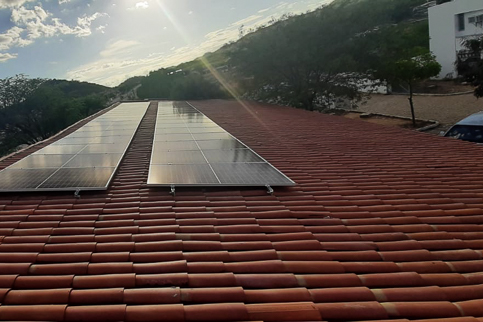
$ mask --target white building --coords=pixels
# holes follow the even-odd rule
[[[444,3],[434,6],[429,9],[430,48],[432,52],[436,57],[438,62],[442,65],[442,70],[438,78],[452,77],[456,76],[455,67],[455,63],[457,59],[457,52],[462,49],[462,41],[469,38],[483,36],[483,0],[455,0]]]

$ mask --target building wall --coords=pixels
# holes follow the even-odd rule
[[[455,0],[443,4],[431,7],[429,11],[430,49],[442,66],[442,70],[438,78],[444,78],[450,75],[452,77],[456,76],[454,66],[457,56],[457,51],[461,49],[461,41],[468,37],[483,35],[483,27],[468,23],[468,18],[475,15],[483,14],[483,0]],[[464,31],[459,31],[458,14],[464,14],[464,19],[465,27]]]

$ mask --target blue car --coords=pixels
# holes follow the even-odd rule
[[[471,115],[460,121],[451,127],[444,135],[445,137],[449,137],[471,142],[479,143],[483,143],[483,111]]]

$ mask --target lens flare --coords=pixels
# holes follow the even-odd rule
[[[206,58],[207,57],[201,56],[200,60],[203,65],[211,74],[218,82],[229,94],[234,99],[255,118],[257,122],[267,129],[269,129],[260,118],[252,110],[245,102],[240,99],[240,96],[236,89],[218,72]],[[184,30],[183,25],[179,22],[166,4],[161,0],[156,0],[156,2],[159,7],[164,15],[170,22],[172,24],[176,31],[187,45],[189,45],[193,43],[191,38],[188,33]]]

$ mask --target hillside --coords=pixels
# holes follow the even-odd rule
[[[151,72],[148,76],[135,78],[136,83],[142,85],[138,92],[140,98],[213,98],[226,96],[227,88],[220,87],[218,80],[221,76],[232,94],[259,99],[282,98],[278,102],[311,109],[312,101],[322,93],[330,95],[345,95],[352,99],[357,96],[353,89],[343,89],[333,83],[350,82],[346,79],[340,79],[327,86],[316,88],[302,88],[303,84],[315,80],[299,79],[301,74],[316,73],[320,75],[361,72],[377,69],[383,56],[397,58],[399,54],[418,47],[429,52],[429,42],[427,16],[427,0],[337,0],[330,4],[309,13],[297,16],[285,16],[267,26],[262,26],[256,30],[249,30],[245,36],[236,42],[227,44],[214,53],[209,53],[193,61]],[[293,85],[293,89],[275,88],[281,83]],[[296,98],[281,97],[282,93],[295,92]],[[207,89],[198,93],[193,93],[193,85]],[[269,92],[262,90],[268,88],[276,89]]]
[[[42,86],[53,87],[57,88],[61,91],[67,96],[73,98],[77,98],[95,94],[99,94],[113,90],[110,88],[105,86],[87,82],[60,80],[55,79],[53,80],[48,80],[42,84]]]
[[[116,90],[103,86],[91,83],[74,81],[60,80],[30,79],[23,75],[16,76],[0,80],[0,156],[7,154],[18,146],[24,144],[31,144],[45,139],[74,123],[104,108],[108,102],[119,94]]]

